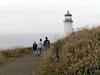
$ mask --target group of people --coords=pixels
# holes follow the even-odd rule
[[[39,56],[41,54],[42,50],[47,50],[50,46],[50,40],[49,42],[48,37],[45,37],[45,40],[43,42],[41,38],[38,43],[35,41],[34,40],[33,46],[33,50],[32,48],[34,55],[38,55]]]

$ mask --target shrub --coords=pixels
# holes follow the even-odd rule
[[[36,75],[97,75],[99,73],[100,69],[100,42],[99,37],[100,31],[100,27],[96,28],[95,28],[88,30],[90,29],[84,29],[76,32],[70,35],[69,36],[59,40],[53,44],[53,45],[47,52],[43,57],[40,65],[36,72]]]

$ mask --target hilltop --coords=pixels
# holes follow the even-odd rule
[[[54,43],[50,48],[44,55],[42,59],[41,63],[37,71],[36,70],[36,75],[99,75],[100,73],[100,27],[98,27],[96,28],[89,29],[83,28],[83,29],[76,32],[74,32],[68,36],[61,39]]]

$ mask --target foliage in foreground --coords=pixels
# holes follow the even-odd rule
[[[71,34],[70,36],[69,34],[69,36],[59,40],[53,44],[49,50],[45,53],[43,57],[40,65],[36,72],[36,75],[100,75],[100,27],[96,27],[98,28],[89,29],[91,30],[87,29],[84,29]]]

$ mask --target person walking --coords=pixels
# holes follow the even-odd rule
[[[49,42],[48,37],[45,37],[44,44],[43,45],[46,50],[50,47],[50,40]]]
[[[40,55],[43,47],[43,43],[41,38],[38,43],[38,47],[39,55]]]
[[[37,44],[36,41],[34,41],[33,46],[33,52],[35,56],[36,54],[37,48]]]

